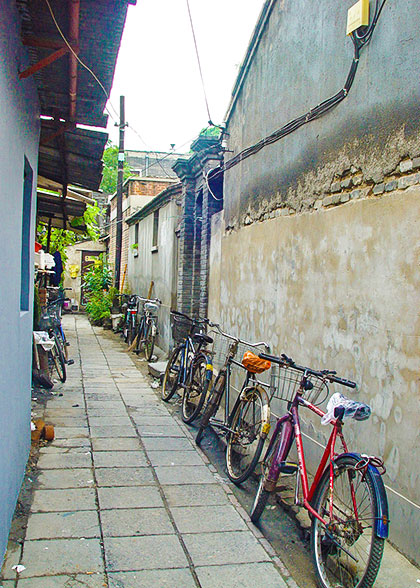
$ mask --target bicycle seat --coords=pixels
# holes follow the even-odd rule
[[[209,344],[213,342],[213,339],[209,336],[205,334],[198,333],[193,335],[193,339],[194,341],[204,343]]]
[[[331,397],[327,405],[327,412],[321,420],[321,424],[327,424],[333,419],[338,419],[342,420],[345,418],[352,418],[359,421],[370,419],[371,411],[370,406],[362,402],[350,399],[339,393],[335,393]]]

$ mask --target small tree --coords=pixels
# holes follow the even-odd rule
[[[107,262],[106,255],[101,253],[85,273],[83,286],[84,290],[84,294],[88,302],[86,306],[86,311],[90,319],[96,323],[101,323],[110,317],[113,300],[118,292],[116,289],[111,287],[112,281],[112,271]]]
[[[103,156],[103,161],[104,165],[102,182],[100,188],[104,192],[108,194],[112,194],[116,191],[117,187],[118,161],[118,146],[113,145],[109,140]],[[131,176],[131,170],[128,164],[124,161],[124,180]]]

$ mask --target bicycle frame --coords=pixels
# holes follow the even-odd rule
[[[283,464],[295,439],[298,458],[298,474],[302,485],[303,503],[299,503],[297,496],[299,487],[297,484],[296,495],[296,504],[303,506],[326,526],[329,524],[312,508],[311,503],[320,480],[329,461],[330,493],[330,515],[332,519],[333,513],[334,471],[334,460],[337,455],[335,451],[335,446],[338,436],[343,447],[344,452],[349,453],[342,431],[342,423],[337,419],[330,422],[333,428],[322,456],[313,481],[310,487],[309,486],[298,409],[300,404],[322,418],[326,413],[297,394],[291,405],[289,413],[278,419],[269,445],[265,455],[267,456],[275,443],[281,427],[286,424],[286,430],[282,435],[266,480],[264,487],[267,491],[274,491]],[[357,510],[353,488],[352,497],[356,515],[357,517]]]
[[[198,345],[195,349],[192,337],[188,336],[185,341],[183,345],[181,360],[180,371],[180,376],[178,382],[178,386],[185,387],[187,381],[188,375],[188,364],[187,359],[190,353],[195,354],[198,349]]]
[[[228,433],[233,431],[229,428],[230,404],[230,388],[231,368],[232,364],[246,371],[245,379],[241,388],[240,394],[242,394],[249,386],[250,381],[257,383],[256,381],[255,374],[247,371],[245,367],[241,363],[237,361],[229,354],[227,362],[223,369],[226,371],[226,380],[224,389],[225,398],[224,417],[223,421],[214,417],[210,417],[209,424]]]

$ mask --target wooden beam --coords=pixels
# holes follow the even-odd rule
[[[69,51],[68,47],[64,47],[42,59],[39,62],[28,68],[19,74],[19,79],[24,79],[29,77],[42,69],[56,60],[66,55]]]
[[[60,49],[68,46],[66,44],[62,39],[55,39],[38,37],[30,35],[27,35],[22,38],[22,43],[26,46],[43,48],[54,49]],[[77,54],[79,51],[79,47],[73,44],[72,48]]]

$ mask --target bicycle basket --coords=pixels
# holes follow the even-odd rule
[[[271,371],[271,381],[270,385],[271,391],[273,397],[290,403],[294,398],[300,387],[304,376],[303,372],[290,366],[285,366],[276,364],[272,364]],[[326,381],[318,376],[306,374],[306,389],[301,390],[301,394],[307,401],[316,406],[321,405],[325,400],[329,394],[329,390]]]
[[[40,330],[46,331],[55,327],[56,326],[60,326],[61,322],[61,306],[58,304],[52,304],[43,310],[39,323]]]
[[[176,315],[171,315],[171,321],[172,335],[175,342],[182,342],[190,333],[192,321],[186,318]],[[200,332],[200,327],[196,326],[193,331],[193,334]]]
[[[150,313],[150,315],[155,316],[157,316],[159,308],[159,307],[156,303],[150,302],[146,302],[144,305],[144,310]]]

